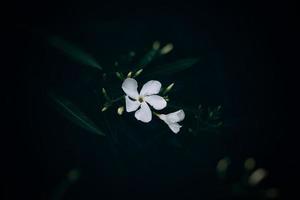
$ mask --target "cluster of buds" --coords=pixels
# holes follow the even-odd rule
[[[140,75],[143,71],[143,69],[140,69],[134,72],[130,71],[130,73],[129,71],[126,77],[122,72],[116,72],[117,79],[118,77],[120,80],[124,80],[126,78],[134,78]]]

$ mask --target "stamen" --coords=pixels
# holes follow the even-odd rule
[[[138,100],[141,104],[144,100],[142,96],[141,95],[138,99]]]

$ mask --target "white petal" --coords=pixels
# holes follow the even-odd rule
[[[143,85],[142,89],[141,90],[140,95],[143,96],[149,95],[158,94],[161,88],[161,83],[159,81],[153,80],[151,80],[149,81]]]
[[[175,112],[167,114],[166,117],[167,123],[173,123],[182,121],[185,118],[185,114],[183,110],[181,110],[183,109],[179,110]]]
[[[125,93],[132,98],[137,99],[139,95],[137,89],[138,85],[136,80],[131,78],[126,78],[123,83],[122,86],[122,88]]]
[[[152,96],[148,96],[144,97],[144,100],[151,105],[154,109],[159,110],[160,110],[166,107],[167,103],[165,99],[163,97],[156,95],[150,95]]]
[[[128,96],[125,96],[126,107],[126,111],[129,112],[131,112],[137,110],[140,105],[139,101],[135,101],[131,100]]]
[[[168,124],[169,128],[176,134],[180,131],[180,129],[182,126],[177,123],[170,123],[172,124]]]
[[[166,120],[166,115],[164,114],[159,114],[158,117],[166,123],[167,123]]]
[[[152,114],[150,109],[148,105],[146,105],[148,104],[144,102],[141,104],[141,108],[137,111],[136,110],[135,115],[136,119],[137,119],[143,122],[147,123],[151,121],[152,119]]]

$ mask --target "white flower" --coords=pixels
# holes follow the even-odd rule
[[[182,121],[185,117],[185,114],[183,110],[182,109],[175,112],[171,113],[164,115],[166,114],[159,114],[158,117],[166,123],[169,127],[175,134],[179,132],[182,126],[177,123],[178,122]]]
[[[132,78],[126,78],[123,83],[122,86],[123,91],[126,93],[125,99],[126,105],[126,110],[127,112],[131,112],[136,111],[135,114],[136,119],[146,123],[150,122],[152,118],[152,113],[148,105],[149,103],[155,110],[160,110],[166,107],[167,103],[165,99],[162,97],[155,94],[158,94],[161,88],[161,84],[160,82],[155,80],[151,80],[144,84],[139,94],[137,90],[138,86],[138,85],[136,80]],[[139,111],[137,109],[140,107]]]

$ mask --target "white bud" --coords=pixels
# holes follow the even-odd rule
[[[118,115],[122,115],[124,111],[124,106],[122,106],[118,108],[117,111]]]
[[[171,90],[174,85],[174,83],[173,83],[168,86],[167,87],[165,91],[168,92]]]
[[[100,110],[103,112],[107,110],[108,108],[109,107],[105,106]]]
[[[267,171],[264,169],[260,168],[260,169],[255,170],[250,176],[248,180],[248,183],[253,186],[256,185],[264,179],[267,175]]]
[[[164,55],[167,54],[172,51],[174,47],[172,43],[170,43],[166,45],[160,50],[160,54]]]
[[[128,78],[131,78],[132,74],[131,70],[127,75]]]
[[[140,75],[143,71],[143,69],[141,69],[137,71],[134,75],[134,77],[136,77]]]

